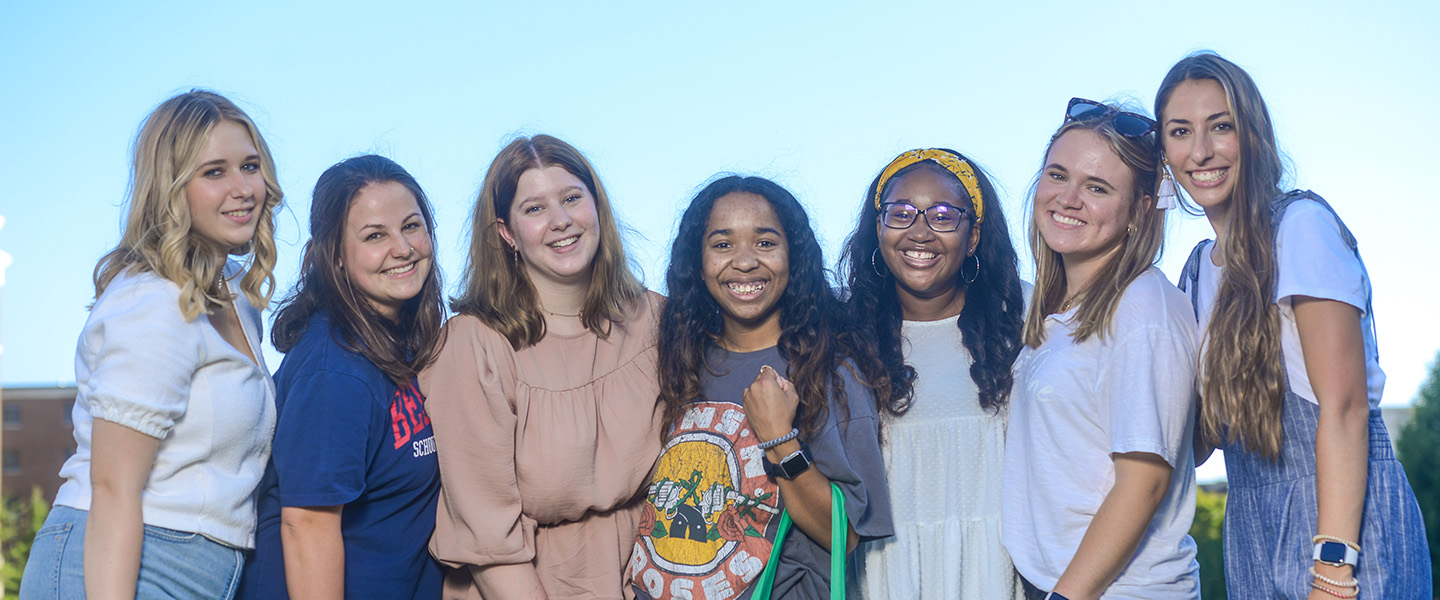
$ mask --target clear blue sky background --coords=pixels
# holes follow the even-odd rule
[[[661,288],[666,250],[683,204],[717,171],[756,173],[779,180],[805,201],[834,261],[870,179],[898,152],[918,146],[949,146],[975,157],[1003,185],[1001,203],[1014,222],[1023,222],[1026,191],[1069,97],[1131,96],[1147,107],[1168,66],[1192,50],[1210,48],[1248,68],[1266,95],[1297,186],[1314,189],[1331,201],[1357,235],[1374,283],[1382,365],[1389,376],[1385,404],[1410,403],[1440,347],[1438,207],[1433,182],[1439,125],[1440,4],[1433,2],[1216,2],[676,3],[423,3],[367,2],[139,3],[8,0],[0,3],[0,211],[0,248],[14,256],[0,298],[0,380],[6,385],[70,382],[75,341],[92,297],[91,273],[97,259],[117,242],[129,167],[128,149],[141,119],[165,97],[198,85],[229,95],[254,117],[274,152],[288,208],[279,217],[279,289],[288,290],[298,264],[311,189],[321,170],[347,156],[374,151],[396,159],[416,176],[436,204],[442,267],[451,285],[461,270],[469,209],[489,160],[516,133],[549,132],[575,144],[594,161],[622,218],[635,230],[628,245],[652,287]],[[1211,234],[1204,220],[1175,213],[1162,269],[1173,278],[1193,243]]]

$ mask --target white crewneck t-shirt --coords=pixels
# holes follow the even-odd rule
[[[1038,348],[1024,347],[1016,362],[1002,486],[1002,539],[1019,573],[1044,590],[1051,590],[1077,553],[1082,539],[1116,480],[1112,454],[1138,452],[1160,455],[1173,469],[1168,491],[1157,508],[1132,559],[1101,597],[1110,600],[1199,599],[1199,584],[1195,542],[1187,535],[1194,516],[1196,490],[1192,438],[1196,412],[1195,373],[1199,337],[1189,299],[1152,266],[1125,290],[1107,333],[1078,343],[1071,336],[1077,309],[1045,318],[1046,341]]]
[[[1367,311],[1367,302],[1372,296],[1371,282],[1359,258],[1344,241],[1339,224],[1333,215],[1316,201],[1306,199],[1295,201],[1285,211],[1278,226],[1275,250],[1278,274],[1274,300],[1280,310],[1282,351],[1291,390],[1312,403],[1317,403],[1305,364],[1292,302],[1294,295],[1339,301],[1356,307],[1360,311],[1366,368],[1367,395],[1372,409],[1378,407],[1382,398],[1386,376],[1379,363],[1373,314]],[[1214,262],[1217,247],[1212,243],[1200,262],[1198,289],[1200,332],[1206,332],[1215,307],[1215,297],[1222,271]]]

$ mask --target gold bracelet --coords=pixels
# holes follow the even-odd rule
[[[1318,573],[1313,565],[1309,569],[1311,576],[1322,582],[1327,584],[1344,588],[1354,588],[1358,587],[1358,578],[1353,578],[1348,582],[1343,582],[1330,578]]]
[[[1311,582],[1311,587],[1336,597],[1344,599],[1350,599],[1357,598],[1359,594],[1358,588],[1351,591],[1348,595],[1324,586],[1315,582]]]
[[[1349,547],[1357,552],[1361,552],[1361,547],[1356,543],[1343,538],[1321,534],[1319,534],[1312,537],[1312,543],[1317,544],[1324,541],[1331,541],[1341,543]]]

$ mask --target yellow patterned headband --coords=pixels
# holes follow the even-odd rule
[[[877,184],[874,202],[877,209],[880,207],[882,194],[886,184],[896,173],[909,166],[924,161],[931,161],[944,168],[958,178],[970,195],[974,208],[976,225],[983,221],[984,205],[978,180],[971,165],[967,161],[948,151],[937,149],[918,149],[904,152],[896,158],[882,171]]]

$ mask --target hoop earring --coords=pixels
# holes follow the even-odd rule
[[[884,278],[888,275],[881,271],[878,267],[877,254],[878,256],[878,246],[872,253],[871,261],[872,265],[872,269],[879,277]]]
[[[974,274],[969,277],[965,277],[964,270],[965,263],[962,262],[960,273],[961,278],[968,284],[972,283],[977,279],[981,269],[981,267],[978,255],[972,254],[969,256],[974,259],[974,264],[976,265]]]

